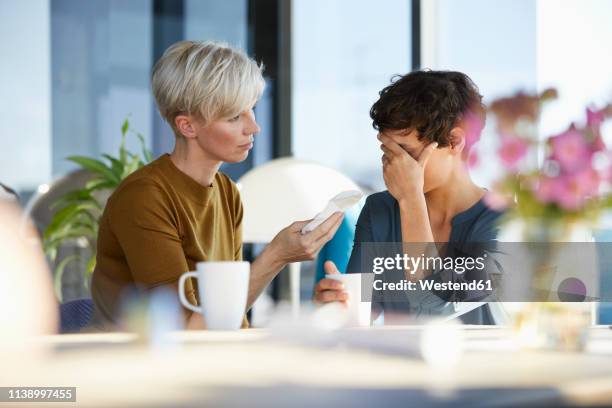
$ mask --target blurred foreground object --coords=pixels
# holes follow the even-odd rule
[[[53,296],[50,272],[45,261],[39,239],[32,225],[15,204],[4,200],[0,200],[0,309],[2,325],[0,331],[0,343],[4,349],[22,346],[26,339],[38,335],[56,333],[58,326],[58,318],[57,305]]]
[[[612,179],[612,150],[605,144],[601,128],[612,115],[612,104],[600,109],[587,108],[584,123],[568,123],[568,129],[557,135],[544,136],[537,133],[541,112],[545,104],[557,97],[556,90],[550,89],[539,95],[530,95],[520,92],[514,96],[493,101],[489,108],[495,117],[499,141],[498,156],[503,172],[492,192],[486,197],[490,207],[507,209],[505,220],[537,220],[539,226],[558,228],[559,225],[571,227],[575,223],[595,224],[603,209],[612,207],[611,183]],[[543,234],[542,228],[525,230],[526,238],[537,238]]]
[[[522,242],[522,257],[528,260],[528,271],[522,271],[527,289],[527,302],[518,309],[515,325],[519,340],[528,348],[583,349],[586,329],[591,322],[592,305],[588,301],[598,300],[598,273],[596,263],[597,255],[594,245],[585,245],[588,253],[581,251],[587,260],[577,267],[562,257],[579,243],[592,242],[592,230],[601,218],[603,211],[612,207],[611,183],[612,179],[612,151],[604,142],[602,126],[612,115],[612,105],[599,108],[587,107],[584,122],[569,124],[566,130],[556,135],[539,135],[540,115],[546,103],[558,97],[556,89],[548,89],[539,94],[520,93],[493,101],[489,108],[496,120],[496,129],[499,140],[498,159],[503,170],[500,178],[485,199],[489,207],[505,210],[499,240],[507,242]]]

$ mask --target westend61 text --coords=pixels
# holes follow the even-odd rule
[[[398,282],[384,282],[381,280],[373,280],[373,286],[374,290],[381,291],[412,291],[416,290],[439,291],[493,291],[491,280],[476,280],[468,282],[436,282],[429,280],[420,280],[416,282],[414,281],[402,280]]]

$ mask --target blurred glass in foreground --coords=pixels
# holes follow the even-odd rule
[[[0,329],[0,353],[28,347],[27,340],[34,336],[55,333],[58,327],[58,308],[54,298],[51,280],[51,275],[43,255],[39,239],[29,219],[23,216],[21,211],[13,202],[0,199],[0,310],[2,325]]]

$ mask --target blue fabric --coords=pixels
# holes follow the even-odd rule
[[[612,298],[612,270],[607,269],[607,265],[612,265],[612,253],[605,251],[607,245],[605,246],[597,246],[598,252],[599,284],[600,298],[604,299],[608,299]],[[598,309],[597,324],[612,324],[612,302],[600,302],[598,305]],[[612,229],[596,229],[593,234],[596,242],[601,243],[607,243],[612,242]]]
[[[94,309],[94,304],[92,299],[79,299],[67,302],[60,305],[60,314],[61,328],[60,326],[61,333],[67,333],[80,331],[90,323]]]
[[[356,223],[361,210],[366,200],[362,199],[358,204],[345,211],[345,215],[341,224],[333,238],[324,245],[318,255],[315,276],[315,285],[325,276],[324,265],[325,261],[329,260],[333,261],[336,266],[341,273],[345,273],[348,262],[351,254],[355,232]]]
[[[348,273],[361,273],[361,252],[360,243],[402,243],[400,211],[398,203],[388,191],[373,194],[368,197],[359,217],[356,227],[353,249],[347,268]],[[488,208],[482,199],[470,208],[456,215],[451,222],[451,232],[449,241],[456,250],[469,253],[470,243],[480,243],[493,242],[497,236],[498,232],[497,222],[502,213]],[[451,314],[454,310],[452,304],[438,297],[434,294],[423,291],[409,295],[414,297],[405,302],[383,302],[374,306],[384,310],[422,315]],[[475,324],[492,324],[493,320],[488,307],[485,306],[465,314],[461,318],[464,323]]]

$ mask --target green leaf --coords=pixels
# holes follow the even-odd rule
[[[90,236],[92,232],[92,228],[86,228],[78,226],[73,223],[68,223],[57,229],[48,233],[45,237],[45,241],[46,245],[54,245],[56,241],[63,241],[77,238]]]
[[[78,219],[72,222],[65,224],[62,228],[58,229],[47,237],[50,242],[57,239],[69,239],[83,237],[90,237],[94,236],[95,232],[95,225],[86,217],[79,217]]]
[[[108,181],[108,180],[96,178],[87,182],[85,187],[91,192],[93,192],[98,190],[102,190],[113,189],[117,187],[118,183]]]
[[[84,215],[89,217],[95,221],[97,221],[95,217],[89,213],[89,210],[93,210],[97,208],[96,206],[88,203],[77,203],[66,206],[55,214],[43,235],[43,239],[48,239],[48,237],[57,232],[66,224],[74,221],[77,216]]]
[[[152,153],[146,146],[146,142],[144,136],[140,133],[136,133],[136,134],[140,141],[142,150],[142,153],[146,163],[150,163],[153,159]]]
[[[89,292],[89,285],[91,277],[92,276],[95,269],[96,263],[96,253],[94,252],[87,263],[84,275],[83,276],[83,285],[85,289]]]
[[[122,126],[121,130],[122,134],[122,138],[121,143],[119,149],[119,159],[124,165],[127,161],[128,154],[127,150],[125,146],[126,144],[126,140],[127,132],[129,129],[129,122],[128,118],[126,118]]]
[[[93,232],[97,225],[97,222],[93,222],[89,219],[85,217],[82,218],[84,219],[81,219],[73,224],[74,227],[81,228],[87,231]]]
[[[89,260],[86,266],[86,270],[87,274],[91,276],[93,274],[96,264],[96,255],[94,254]]]
[[[128,164],[125,168],[125,172],[123,177],[126,177],[132,173],[136,170],[142,166],[140,165],[142,162],[139,155],[132,155],[131,161]]]
[[[63,207],[72,204],[85,202],[89,202],[94,205],[99,205],[96,199],[92,196],[90,191],[87,189],[79,189],[67,193],[63,195],[51,204],[50,208],[54,209],[59,207]]]
[[[57,255],[57,250],[58,246],[56,245],[48,245],[46,244],[44,245],[45,249],[45,253],[49,258],[51,262],[55,262]]]
[[[48,240],[48,247],[58,248],[63,245],[67,243],[71,240],[76,240],[80,238],[87,238],[88,244],[92,238],[91,234],[86,231],[76,229],[66,233],[63,233],[51,236]]]
[[[111,168],[109,168],[106,164],[99,160],[94,159],[82,156],[71,156],[66,159],[80,165],[83,168],[91,171],[105,178],[109,181],[113,181],[119,183],[120,179],[115,175]]]
[[[86,189],[78,189],[80,190],[75,190],[67,193],[62,196],[61,198],[72,200],[88,200],[93,198],[90,193],[91,192]]]
[[[65,258],[56,266],[55,270],[54,283],[54,287],[56,295],[61,304],[63,296],[62,291],[62,279],[64,271],[67,265],[79,257],[76,255],[70,255]]]
[[[122,135],[126,135],[127,132],[129,128],[129,120],[126,118],[123,123],[121,129],[121,131]]]
[[[43,238],[45,241],[49,239],[49,237],[56,233],[60,230],[60,227],[73,217],[77,211],[78,204],[74,204],[65,207],[56,213],[54,215],[51,221],[43,234]]]
[[[125,164],[121,161],[107,154],[103,154],[102,156],[109,160],[112,164],[111,170],[112,170],[116,177],[121,181],[124,171]]]

